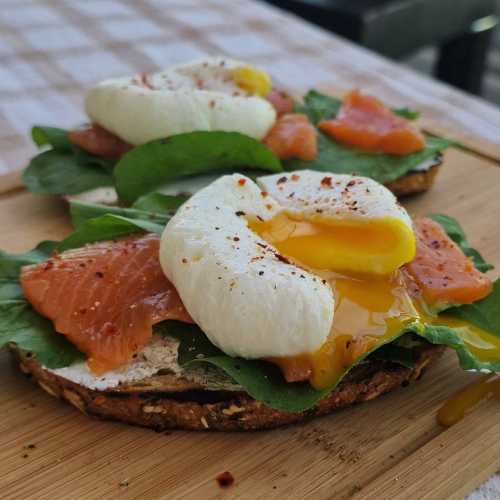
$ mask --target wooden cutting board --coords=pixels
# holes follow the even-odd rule
[[[48,395],[24,377],[6,352],[0,355],[0,413],[0,493],[3,498],[41,499],[78,498],[306,498],[460,498],[500,468],[500,401],[488,401],[454,427],[445,430],[436,423],[436,411],[444,401],[458,389],[477,377],[458,368],[454,354],[450,351],[423,379],[383,397],[310,422],[279,430],[251,433],[200,433],[178,432],[162,433],[92,419]],[[473,246],[481,250],[486,258],[500,268],[500,165],[476,154],[450,149],[445,156],[445,164],[432,191],[408,201],[406,205],[412,213],[443,212],[460,219]],[[71,230],[64,203],[53,198],[33,195],[18,189],[0,196],[0,248],[16,252],[28,249],[42,239],[59,239]],[[214,478],[226,469],[233,474],[236,483],[228,489],[221,489]]]

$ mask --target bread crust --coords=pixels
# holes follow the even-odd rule
[[[417,171],[411,172],[391,182],[384,185],[393,192],[396,197],[402,197],[422,193],[430,189],[434,183],[437,174],[440,168],[441,164],[439,163],[424,171]]]
[[[65,379],[45,369],[28,353],[12,348],[23,372],[33,377],[46,392],[70,403],[83,413],[103,419],[120,421],[161,431],[175,429],[193,430],[244,431],[274,428],[295,423],[332,412],[340,408],[356,403],[370,400],[419,378],[427,367],[441,356],[445,347],[430,344],[419,351],[414,367],[410,369],[389,362],[374,360],[354,368],[339,386],[326,397],[309,410],[291,413],[273,409],[255,400],[243,392],[231,391],[185,390],[161,393],[156,386],[154,390],[119,390],[95,391]],[[167,388],[172,389],[171,383]]]

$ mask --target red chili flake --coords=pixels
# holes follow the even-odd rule
[[[281,262],[288,264],[290,264],[290,262],[287,258],[283,256],[278,253],[275,253],[275,257]]]
[[[282,176],[284,177],[280,177],[277,181],[276,184],[279,184],[287,182],[287,178],[286,176]]]
[[[221,488],[226,488],[231,486],[234,482],[234,478],[232,474],[228,471],[224,471],[216,476],[216,480]]]
[[[83,315],[84,314],[88,311],[87,310],[86,308],[80,308],[78,311],[79,313]]]
[[[235,214],[236,216],[241,217],[239,216],[244,216],[246,215],[244,211],[236,211]]]
[[[182,263],[186,264],[188,261],[186,258],[182,258]]]
[[[246,179],[242,178],[238,180],[238,184],[241,186],[244,186],[246,183]]]
[[[324,278],[322,281],[323,286],[324,284],[325,286],[327,282]]]
[[[291,180],[294,181],[298,181],[300,178],[301,177],[297,174],[292,174],[291,176]]]
[[[257,219],[262,222],[265,220],[260,216],[257,216]]]
[[[213,100],[212,99],[209,103],[210,108],[214,108],[215,106],[215,101]]]
[[[241,240],[240,239],[239,237],[235,237],[234,236],[233,241],[237,242]]]
[[[259,242],[257,242],[257,245],[265,249],[267,248],[267,245]]]
[[[316,209],[316,213],[320,214],[324,212],[323,211],[322,209]]]
[[[261,192],[261,197],[266,198],[268,196],[268,192],[264,191]]]
[[[325,176],[321,181],[321,186],[326,187],[331,187],[332,185],[332,178],[328,176]]]
[[[351,187],[355,185],[356,184],[355,180],[352,180],[348,182],[346,186],[347,187]]]
[[[84,268],[86,267],[86,264],[85,263],[81,263],[80,262],[79,267]]]
[[[54,262],[51,260],[49,260],[44,264],[43,269],[45,271],[47,271],[53,268],[54,266]]]
[[[104,273],[103,273],[99,271],[98,270],[95,274],[95,276],[99,278],[103,278],[104,277]]]

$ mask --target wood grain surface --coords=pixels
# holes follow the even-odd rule
[[[0,354],[0,375],[2,382],[0,432],[0,496],[10,499],[194,498],[413,498],[459,498],[479,484],[500,467],[500,423],[498,419],[499,402],[494,400],[482,405],[453,428],[445,430],[436,423],[436,411],[451,394],[477,376],[459,369],[454,354],[450,351],[423,379],[376,400],[306,423],[279,430],[251,433],[198,433],[180,432],[162,433],[91,419],[48,395],[24,377],[7,353]],[[486,258],[500,268],[500,167],[489,160],[457,150],[448,150],[445,156],[445,163],[432,191],[407,201],[406,205],[412,213],[444,212],[461,220],[473,246],[481,250]],[[37,196],[18,190],[0,195],[0,248],[12,251],[26,250],[42,239],[58,239],[71,230],[64,203],[54,198]],[[219,487],[214,477],[226,469],[234,475],[235,484],[225,490]]]

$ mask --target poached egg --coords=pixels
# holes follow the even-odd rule
[[[86,111],[91,120],[134,146],[139,145],[154,139],[164,138],[177,134],[195,131],[226,131],[239,132],[259,140],[263,138],[276,120],[276,113],[273,106],[263,97],[269,93],[271,86],[270,76],[262,70],[239,61],[223,58],[211,58],[171,67],[161,72],[106,80],[93,87],[88,93],[85,104]]]
[[[305,361],[312,367],[310,382],[315,388],[324,388],[334,382],[348,366],[377,346],[390,341],[406,327],[420,321],[398,268],[414,258],[415,240],[410,217],[386,188],[368,178],[307,171],[261,177],[255,182],[239,174],[222,177],[197,193],[184,204],[166,226],[160,246],[160,261],[165,274],[175,286],[187,310],[211,341],[228,355],[252,359],[268,359],[281,366],[284,372]]]

